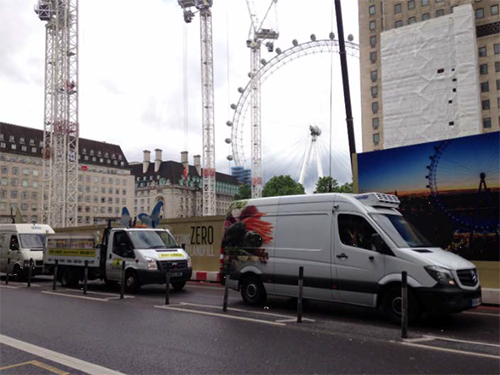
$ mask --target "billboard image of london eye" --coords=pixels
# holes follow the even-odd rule
[[[400,209],[432,242],[441,247],[465,257],[470,260],[499,260],[500,150],[500,132],[477,135],[359,154],[358,159],[358,180],[360,192],[377,191],[397,194],[401,202]]]

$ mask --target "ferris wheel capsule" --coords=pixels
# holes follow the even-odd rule
[[[238,90],[239,93],[243,93],[244,91],[245,90],[241,87],[239,87]]]
[[[280,55],[282,52],[283,51],[279,48],[275,48],[277,49],[275,50],[278,55]]]
[[[312,42],[316,41],[316,38],[315,34],[311,34],[310,37],[311,41],[314,41]]]
[[[226,138],[225,141],[228,145],[229,144],[231,143],[231,139],[230,138]]]
[[[233,156],[232,155],[228,155],[227,158],[228,161],[232,161],[233,160]]]
[[[330,40],[335,40],[335,34],[332,32],[330,32],[329,36]]]
[[[263,66],[265,66],[267,63],[268,62],[264,59],[261,59],[260,61]]]
[[[234,110],[237,108],[236,103],[235,105],[234,103],[230,105],[230,108]]]
[[[292,43],[294,46],[298,46],[299,43],[298,42],[295,38],[292,42]]]
[[[354,40],[354,36],[351,34],[349,34],[348,39],[348,41],[352,42]]]
[[[231,121],[227,121],[226,124],[228,127],[232,127],[233,126],[233,122]]]

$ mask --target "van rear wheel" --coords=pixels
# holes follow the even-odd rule
[[[63,287],[77,287],[79,283],[79,276],[77,272],[69,267],[65,267],[63,271],[61,277],[61,283]]]
[[[129,293],[133,293],[137,292],[140,288],[140,282],[136,273],[137,272],[131,271],[127,271],[125,277],[125,291]]]
[[[258,278],[254,276],[250,276],[243,279],[241,286],[241,294],[242,298],[246,304],[251,305],[258,305],[264,303],[267,297],[265,289],[262,283]]]
[[[396,286],[394,286],[387,290],[383,296],[382,305],[382,309],[387,318],[398,325],[401,321],[402,305],[401,288]],[[420,317],[420,309],[418,301],[413,292],[408,288],[408,320],[409,324],[417,322]]]

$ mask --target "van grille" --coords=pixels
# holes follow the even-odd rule
[[[159,261],[160,269],[166,271],[167,269],[167,265],[170,264],[170,271],[177,270],[183,270],[187,268],[187,260],[181,260],[177,261]]]
[[[477,271],[476,269],[467,269],[465,270],[458,270],[457,273],[459,279],[462,285],[467,286],[476,286],[478,282],[478,278]]]

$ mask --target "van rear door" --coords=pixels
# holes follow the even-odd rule
[[[377,232],[364,215],[358,211],[348,202],[340,200],[335,215],[335,248],[334,261],[336,265],[338,279],[339,301],[341,302],[375,307],[379,280],[385,275],[385,256],[372,249],[371,242],[371,235]]]

